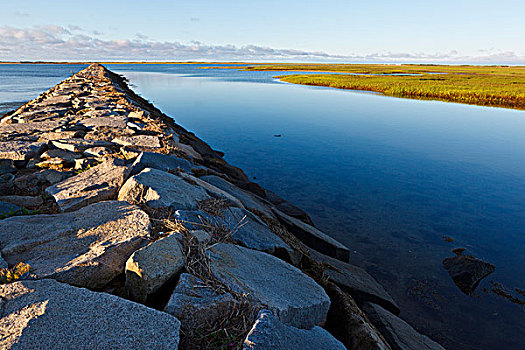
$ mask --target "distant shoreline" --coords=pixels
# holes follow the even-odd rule
[[[320,65],[331,66],[335,65],[340,66],[361,66],[365,65],[384,66],[422,66],[445,67],[502,67],[525,68],[525,65],[501,64],[474,64],[452,63],[448,64],[422,63],[311,63],[289,62],[283,62],[279,63],[273,62],[254,62],[232,61],[79,61],[81,62],[66,61],[0,61],[0,65],[5,64],[65,64],[86,64],[88,65],[93,63],[104,64],[182,64],[227,64],[251,66],[258,65],[312,65]]]

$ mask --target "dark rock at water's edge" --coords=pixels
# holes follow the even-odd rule
[[[428,337],[419,333],[410,325],[400,318],[390,313],[377,304],[367,303],[362,307],[370,320],[387,340],[393,350],[444,350],[443,347]]]
[[[460,251],[456,256],[447,258],[443,260],[443,265],[459,289],[467,295],[470,295],[474,292],[481,281],[495,270],[495,266],[491,264],[469,255],[461,255],[462,251]]]

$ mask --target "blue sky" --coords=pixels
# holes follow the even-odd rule
[[[0,0],[0,60],[206,60],[295,61],[386,62],[428,62],[516,64],[525,64],[525,0],[480,1],[463,0],[451,1],[336,1],[273,1],[205,1],[201,0],[183,1],[98,1],[66,1]]]

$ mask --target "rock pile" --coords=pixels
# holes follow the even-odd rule
[[[129,89],[124,79],[97,64],[93,64],[0,119],[0,266],[3,274],[21,262],[32,267],[17,280],[0,285],[0,347],[8,349],[178,349],[220,348],[245,349],[384,349],[396,348],[415,349],[422,344],[431,349],[441,349],[438,344],[419,334],[397,316],[399,309],[385,289],[363,270],[348,264],[349,249],[315,227],[306,213],[249,180],[243,171],[223,161],[223,156]],[[365,315],[370,312],[372,323]]]

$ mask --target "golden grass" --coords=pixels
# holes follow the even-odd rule
[[[276,77],[283,81],[298,84],[321,86],[345,89],[370,91],[382,93],[389,96],[418,99],[427,99],[506,108],[525,109],[525,66],[481,66],[415,65],[343,64],[275,64],[272,65],[249,66],[244,70],[294,71],[350,73],[348,74],[307,74],[284,75]]]

